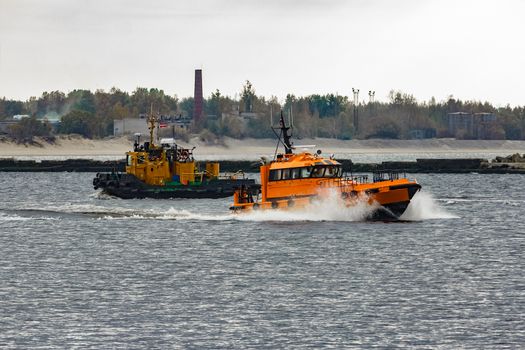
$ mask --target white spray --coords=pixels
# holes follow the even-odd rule
[[[405,212],[400,219],[404,220],[415,221],[434,219],[446,219],[457,218],[459,217],[448,212],[444,209],[440,207],[438,203],[430,193],[424,191],[420,191],[416,193],[412,199],[410,204]]]

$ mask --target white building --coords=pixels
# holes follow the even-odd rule
[[[113,124],[114,128],[114,136],[119,136],[138,133],[145,134],[149,134],[148,124],[146,118],[141,116],[140,118],[133,118],[115,119]],[[171,129],[175,126],[175,129],[179,129],[188,130],[191,124],[191,119],[179,117],[171,117],[161,116],[160,121],[161,127]]]

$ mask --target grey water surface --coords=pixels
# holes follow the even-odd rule
[[[213,348],[298,348],[395,348],[440,349],[525,348],[525,214],[524,175],[435,174],[415,176],[425,190],[416,196],[405,221],[396,223],[363,222],[353,210],[328,205],[298,214],[271,213],[241,217],[227,213],[231,199],[209,200],[122,200],[98,194],[91,186],[92,173],[0,173],[0,347],[25,349],[52,348]]]

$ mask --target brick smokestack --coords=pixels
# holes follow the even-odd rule
[[[194,125],[198,128],[203,127],[203,100],[202,77],[202,69],[196,69],[195,72],[194,100],[194,108],[193,115]]]

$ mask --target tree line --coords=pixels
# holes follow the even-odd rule
[[[341,139],[364,138],[386,138],[405,139],[410,138],[412,130],[433,130],[436,137],[454,137],[450,133],[447,116],[453,112],[492,113],[497,117],[484,134],[485,139],[525,140],[525,107],[496,107],[489,102],[463,101],[450,96],[439,102],[435,98],[421,102],[416,100],[413,95],[397,91],[391,91],[386,102],[360,102],[357,106],[346,96],[335,94],[297,96],[289,93],[283,101],[273,97],[258,96],[252,84],[248,80],[242,88],[239,99],[226,96],[217,90],[204,100],[204,115],[201,123],[194,124],[192,132],[215,137],[229,136],[236,138],[252,137],[257,138],[266,138],[275,136],[270,128],[272,116],[274,124],[280,111],[284,111],[287,117],[293,116],[295,137],[306,138],[324,137]],[[60,91],[45,92],[39,97],[32,97],[26,101],[0,99],[0,121],[16,115],[30,115],[11,127],[11,137],[25,141],[35,136],[51,136],[56,133],[67,134],[75,133],[90,138],[102,138],[113,134],[113,120],[127,118],[138,118],[140,114],[149,113],[151,106],[157,114],[193,116],[194,102],[193,97],[180,98],[166,94],[163,90],[152,88],[148,89],[140,87],[129,93],[116,88],[106,91],[74,90],[66,94]],[[61,119],[58,129],[53,129],[46,121],[57,117]]]

